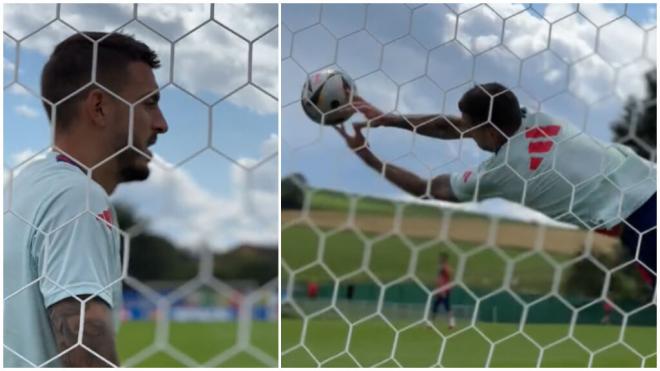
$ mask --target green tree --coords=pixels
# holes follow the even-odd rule
[[[653,69],[645,74],[646,88],[646,97],[640,100],[630,95],[624,107],[624,112],[622,116],[612,124],[612,129],[615,141],[630,147],[641,156],[656,162],[656,138],[657,120],[656,103],[657,69]]]
[[[147,229],[148,223],[136,216],[131,208],[123,204],[115,204],[119,226],[124,232],[132,228],[139,228],[141,232],[130,238],[130,251],[128,272],[130,276],[142,281],[165,280],[187,280],[194,277],[198,269],[198,264],[195,258],[178,248],[169,240],[161,236],[152,233]],[[122,236],[122,246],[124,246],[124,240],[125,236]]]
[[[130,276],[141,281],[177,281],[190,280],[199,273],[199,259],[208,258],[208,255],[200,254],[201,246],[194,249],[186,249],[176,245],[164,237],[151,232],[148,228],[148,222],[137,217],[131,208],[122,204],[116,204],[115,208],[120,228],[125,232],[133,229],[140,230],[130,238],[130,252],[128,272]],[[276,246],[261,246],[241,245],[222,253],[212,254],[214,275],[218,278],[225,280],[250,280],[262,285],[277,277],[278,271],[278,251]],[[122,247],[124,243],[122,235]]]
[[[626,308],[630,310],[648,302],[651,294],[650,289],[642,280],[634,265],[630,264],[621,269],[619,267],[611,277],[607,297],[621,307]],[[593,299],[600,296],[605,282],[605,273],[599,268],[587,259],[583,259],[572,265],[570,269],[565,272],[565,278],[560,289],[562,294],[568,297]],[[609,270],[620,266],[624,262],[632,259],[623,248],[619,247],[616,252],[607,254],[592,250],[591,254],[593,258],[601,263]]]
[[[304,202],[305,192],[305,188],[307,188],[307,182],[304,176],[298,173],[294,173],[282,179],[281,186],[281,201],[282,209],[301,209]]]
[[[214,275],[218,278],[225,280],[251,280],[255,281],[260,285],[265,284],[278,276],[278,251],[275,246],[271,247],[261,246],[243,245],[221,254],[216,255],[214,267]]]

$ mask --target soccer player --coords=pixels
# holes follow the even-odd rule
[[[355,98],[353,106],[369,120],[365,123],[354,123],[354,135],[349,134],[343,126],[335,127],[350,147],[364,162],[403,190],[418,197],[457,202],[476,201],[497,197],[516,202],[541,212],[554,219],[610,234],[616,231],[624,245],[638,261],[641,274],[649,284],[655,286],[656,258],[656,165],[642,158],[629,148],[619,144],[605,143],[584,133],[567,123],[540,112],[528,114],[520,107],[516,95],[498,82],[474,86],[465,92],[458,104],[461,117],[438,114],[426,115],[387,115],[360,97]],[[417,134],[442,139],[472,138],[480,148],[494,154],[476,168],[452,174],[442,174],[428,180],[397,166],[384,163],[372,153],[362,131],[367,126],[371,128],[389,127],[415,131]]]
[[[451,288],[448,286],[451,282],[453,275],[453,270],[449,263],[449,258],[447,253],[441,253],[439,259],[439,268],[436,282],[438,291],[433,302],[431,314],[431,321],[434,321],[438,312],[440,304],[443,304],[448,316],[449,329],[453,329],[455,326],[455,320],[452,313],[450,300]]]
[[[149,176],[150,145],[154,144],[158,135],[166,132],[168,127],[158,105],[159,94],[153,71],[160,63],[155,52],[143,43],[123,34],[88,32],[69,37],[57,45],[42,71],[41,94],[48,102],[59,103],[54,107],[45,102],[46,113],[54,124],[54,149],[43,159],[37,160],[24,167],[12,181],[11,211],[4,220],[4,367],[46,366],[57,367],[85,367],[118,365],[115,338],[121,304],[121,282],[120,241],[115,214],[109,198],[119,183],[144,180]],[[94,60],[96,83],[85,87],[93,73]],[[99,40],[97,50],[89,39]],[[131,137],[129,119],[131,114],[133,119]],[[78,342],[80,332],[82,346]]]

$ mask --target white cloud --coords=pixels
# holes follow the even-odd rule
[[[13,83],[10,87],[5,90],[5,92],[9,93],[16,96],[32,96],[30,92],[29,92],[24,88],[19,85]]]
[[[278,237],[277,158],[273,158],[247,172],[237,165],[232,165],[227,181],[231,184],[231,195],[221,196],[205,189],[183,169],[164,170],[161,166],[151,165],[151,176],[146,182],[122,184],[113,196],[115,200],[126,203],[136,208],[136,214],[149,219],[149,229],[166,236],[182,246],[195,248],[203,244],[217,250],[222,250],[233,247],[240,243],[257,243],[271,245],[276,245]],[[271,137],[262,144],[263,154],[272,153],[273,143],[277,143],[277,137]],[[251,166],[257,162],[253,159],[243,158],[238,161],[245,166]],[[157,156],[157,161],[171,167],[167,162]]]
[[[15,64],[11,61],[6,58],[4,58],[3,61],[3,70],[6,72],[13,72],[14,70]]]
[[[215,98],[219,98],[247,81],[248,44],[216,24],[210,23],[191,34],[176,45],[175,80],[196,95],[213,94]],[[171,39],[179,37],[209,19],[210,9],[209,4],[140,4],[138,8],[139,19]],[[132,17],[132,4],[64,4],[62,8],[62,19],[81,30],[96,30],[107,31],[114,30]],[[270,4],[242,4],[230,6],[220,6],[216,9],[217,15],[233,28],[247,35],[249,40],[277,24],[276,9]],[[252,81],[277,97],[278,91],[278,60],[277,29],[270,34],[254,43]],[[54,17],[54,6],[40,4],[30,5],[19,4],[5,7],[5,30],[11,34],[21,38]],[[34,51],[46,57],[51,53],[55,45],[75,32],[60,22],[55,23],[26,40],[21,46],[25,49]],[[169,77],[169,59],[170,43],[133,21],[125,30],[148,44],[159,53],[164,66],[156,73],[163,81]],[[276,106],[273,99],[262,93],[255,94],[256,89],[229,99],[234,103],[259,113],[277,113]],[[25,71],[31,73],[40,73],[41,66],[38,71]]]
[[[17,39],[22,39],[30,33],[36,30],[47,23],[55,17],[56,4],[3,4],[4,22],[4,31]]]
[[[33,119],[39,117],[39,111],[29,106],[24,104],[19,105],[15,107],[15,112],[19,115],[25,117],[29,119]]]
[[[571,77],[572,86],[579,97],[587,101],[592,101],[602,96],[604,91],[613,91],[614,81],[609,79],[612,70],[610,64],[616,66],[622,62],[633,60],[635,55],[641,55],[642,50],[641,39],[643,31],[631,22],[624,20],[616,21],[601,29],[607,31],[601,37],[598,54],[585,62],[574,64]],[[573,61],[593,53],[597,29],[586,19],[573,15],[554,24],[552,28],[551,49],[566,61]],[[545,22],[527,11],[507,20],[504,43],[521,56],[527,56],[544,49],[548,42],[548,33],[544,32]],[[467,17],[461,16],[461,25],[458,36],[464,43],[478,51],[490,45],[497,39],[500,20],[484,7],[469,11]],[[621,79],[618,83],[619,91],[642,96],[644,92],[643,70],[633,78]],[[588,12],[590,19],[599,22],[616,18],[618,14],[615,10],[600,4],[588,4]],[[550,4],[545,9],[544,16],[549,19],[557,19],[571,12],[574,8],[569,4]],[[538,77],[551,84],[557,77],[557,73],[549,73]],[[542,57],[547,60],[552,57],[549,52]]]

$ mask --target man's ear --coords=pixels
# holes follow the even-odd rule
[[[94,88],[85,96],[83,103],[83,109],[86,115],[95,126],[104,126],[107,124],[108,112],[108,96],[100,89]]]

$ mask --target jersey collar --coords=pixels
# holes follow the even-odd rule
[[[526,107],[521,107],[521,122],[519,127],[514,134],[510,137],[501,145],[494,151],[495,155],[498,155],[501,149],[508,145],[510,141],[514,137],[527,129],[527,127],[526,123],[528,114],[527,111]]]
[[[87,174],[87,170],[74,161],[69,157],[63,154],[57,153],[55,158],[57,162],[62,162],[67,163],[76,167],[81,170],[84,174]]]

